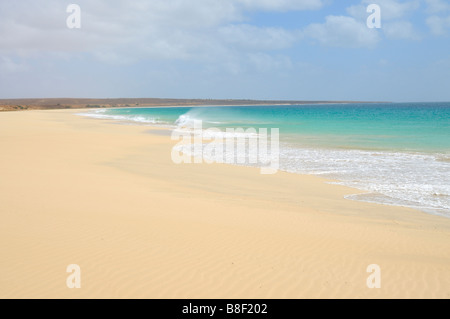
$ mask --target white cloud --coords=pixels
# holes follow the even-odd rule
[[[262,10],[266,11],[309,10],[318,9],[323,5],[322,0],[173,0],[132,1],[120,0],[78,0],[81,10],[81,29],[70,29],[66,28],[67,4],[58,0],[26,0],[22,1],[0,1],[0,53],[5,55],[16,54],[28,55],[45,52],[89,53],[101,61],[112,63],[130,62],[141,59],[211,59],[215,56],[220,59],[227,55],[229,49],[251,50],[274,50],[286,48],[296,41],[297,35],[282,28],[263,28],[242,24],[248,12]]]
[[[324,45],[340,47],[374,47],[379,40],[378,32],[374,29],[369,29],[365,23],[358,22],[353,17],[339,16],[326,16],[326,22],[322,24],[312,24],[307,27],[304,32],[305,36],[311,37]]]
[[[300,37],[295,32],[289,31],[282,28],[264,27],[266,28],[252,26],[252,25],[243,24],[241,25],[229,25],[219,29],[219,33],[225,42],[242,48],[254,50],[274,50],[283,49],[291,46]]]
[[[366,21],[368,14],[366,11],[367,6],[372,3],[375,3],[379,5],[381,10],[381,30],[387,38],[394,39],[403,39],[416,40],[420,39],[419,32],[415,29],[413,24],[405,19],[408,15],[417,10],[420,6],[420,2],[417,0],[410,1],[388,0],[362,0],[361,4],[348,7],[347,12],[353,17],[359,21]]]
[[[450,16],[444,16],[441,14],[449,14],[446,12],[450,11],[450,2],[442,0],[426,0],[427,6],[427,12],[433,14],[426,19],[426,23],[430,30],[433,35],[440,36],[446,35],[450,29]]]
[[[357,19],[365,20],[368,16],[366,10],[368,5],[374,3],[380,6],[381,12],[381,16],[382,20],[390,20],[402,18],[407,15],[416,10],[420,7],[420,3],[418,0],[408,1],[401,2],[397,0],[362,0],[361,4],[351,6],[347,8],[347,12],[353,17]]]
[[[447,17],[431,16],[427,18],[426,22],[432,33],[433,34],[438,36],[447,34],[448,30],[450,30],[450,16]]]

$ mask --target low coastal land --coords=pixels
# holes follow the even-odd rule
[[[314,104],[347,103],[367,103],[369,102],[346,101],[306,101],[272,100],[229,99],[178,99],[156,98],[128,98],[98,99],[82,98],[78,99],[74,98],[46,98],[44,99],[0,99],[0,111],[14,111],[33,110],[56,109],[73,109],[96,108],[133,107],[154,107],[161,106],[165,107],[174,106],[203,106],[256,105],[291,105]]]

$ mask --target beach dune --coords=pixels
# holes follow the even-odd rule
[[[220,164],[174,164],[169,156],[175,142],[163,134],[155,134],[149,126],[116,125],[110,121],[80,117],[72,110],[0,112],[0,298],[450,298],[450,219],[431,215],[411,209],[346,200],[345,195],[360,192],[351,188],[328,184],[324,179],[281,172],[274,175],[261,175],[258,169]],[[81,288],[68,289],[66,268],[71,264],[80,265]],[[377,264],[381,272],[381,288],[369,288],[367,266]]]

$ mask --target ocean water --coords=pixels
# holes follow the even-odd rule
[[[272,106],[193,107],[155,108],[100,109],[84,114],[93,117],[117,120],[125,122],[170,127],[188,127],[196,120],[202,120],[203,128],[217,127],[223,131],[227,128],[278,128],[280,132],[280,169],[292,173],[313,174],[336,180],[338,184],[354,187],[366,192],[360,195],[348,195],[349,199],[412,207],[426,212],[450,217],[450,103],[384,103],[382,104],[333,104],[311,105]]]

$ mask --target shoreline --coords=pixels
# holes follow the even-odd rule
[[[145,133],[150,127],[134,125],[115,125],[99,119],[74,116],[80,110],[48,110],[42,111],[0,113],[0,142],[4,151],[0,161],[0,199],[0,240],[5,244],[0,247],[0,297],[5,298],[450,298],[450,220],[407,208],[346,200],[342,196],[355,193],[353,188],[328,184],[320,177],[279,172],[273,176],[262,176],[257,169],[224,164],[176,165],[170,161],[171,137]],[[68,264],[79,264],[82,270],[82,289],[68,289],[65,284]],[[371,264],[379,264],[382,272],[382,289],[368,289],[366,267]]]
[[[384,205],[401,207],[413,209],[425,213],[446,218],[450,218],[448,209],[441,213],[438,208],[423,207],[416,205],[410,205],[398,203],[390,203],[381,201],[360,199],[359,195],[385,195],[362,188],[358,188],[347,185],[345,181],[337,179],[324,177],[329,182],[327,183],[353,188],[357,192],[349,194],[344,197],[347,200],[357,201]],[[155,123],[141,122],[132,120],[96,117],[95,112],[89,111],[88,112],[75,114],[83,117],[108,121],[112,121],[114,124],[133,125],[144,126],[159,129],[169,130],[176,127],[176,125],[167,123],[162,124]],[[342,148],[319,146],[312,147],[307,145],[307,148],[329,150],[329,149],[344,150],[351,150],[367,152],[397,153],[402,154],[412,154],[436,156],[438,154],[446,154],[444,153],[437,153],[434,151],[411,151],[386,149]],[[290,171],[280,168],[278,170],[291,174],[316,176],[317,177],[322,178],[320,174],[309,173],[311,174]],[[248,167],[252,167],[244,164],[241,165],[228,163],[228,165],[234,165]],[[105,110],[114,110],[114,108],[109,108]],[[135,107],[146,109],[147,107]],[[162,108],[171,108],[169,107],[159,107]],[[404,199],[397,198],[399,201]],[[94,115],[92,117],[89,113]]]

